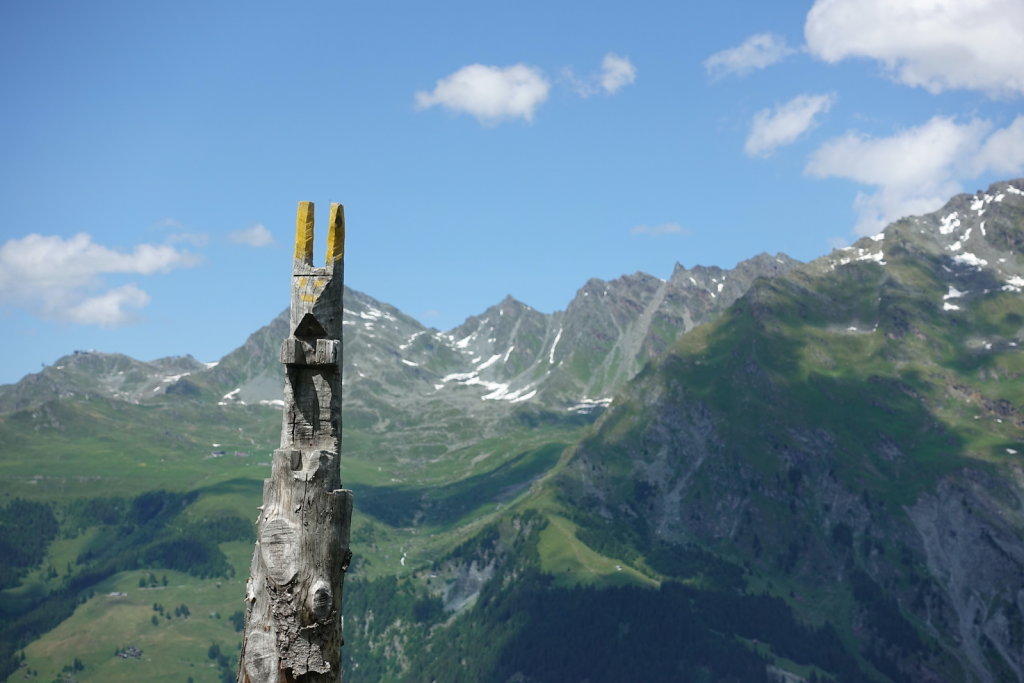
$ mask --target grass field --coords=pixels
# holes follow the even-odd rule
[[[279,412],[259,406],[130,405],[90,397],[0,418],[0,441],[5,443],[0,461],[0,505],[19,497],[50,504],[62,527],[40,563],[24,574],[19,585],[0,592],[0,616],[26,614],[97,566],[78,561],[106,545],[118,547],[116,557],[130,556],[121,534],[152,543],[156,536],[139,536],[142,523],[130,518],[134,497],[161,488],[186,501],[151,529],[162,539],[174,539],[215,519],[255,520],[279,427]],[[236,655],[241,638],[229,616],[241,610],[252,547],[252,539],[219,544],[232,569],[227,578],[204,578],[147,564],[140,554],[137,569],[118,572],[63,599],[80,601],[71,615],[16,653],[25,661],[7,680],[148,681],[220,681],[236,664],[209,657],[212,645],[229,658]],[[582,430],[579,425],[512,430],[405,469],[377,438],[359,434],[351,441],[363,445],[354,455],[343,448],[341,475],[356,497],[352,534],[355,559],[349,575],[365,579],[408,576],[472,537],[510,506],[528,496],[532,486],[555,466],[564,448]],[[96,526],[80,521],[81,505],[97,499],[122,500],[122,517]],[[118,657],[127,647],[142,653],[137,657]],[[151,574],[157,577],[157,586],[140,586]],[[189,616],[174,615],[183,604],[189,608]],[[35,438],[41,428],[47,434],[45,441]]]
[[[43,637],[26,647],[24,667],[7,679],[11,682],[25,680],[26,670],[38,671],[30,680],[50,681],[61,677],[63,669],[78,658],[85,668],[72,674],[78,681],[122,681],[129,683],[141,681],[185,683],[190,676],[195,683],[214,683],[221,680],[221,668],[208,656],[211,645],[216,644],[226,655],[235,655],[242,639],[229,617],[243,608],[244,583],[252,550],[251,543],[231,542],[220,545],[235,569],[235,579],[199,579],[180,572],[155,570],[160,586],[140,588],[139,581],[148,577],[149,571],[131,571],[117,574],[95,586],[95,595],[79,605],[72,616]],[[142,652],[139,658],[121,658],[114,653],[131,647]],[[175,607],[187,605],[191,615],[187,617],[174,616]],[[163,613],[153,610],[154,603],[163,606]],[[168,583],[161,585],[165,575]]]
[[[660,585],[658,581],[649,577],[622,561],[599,554],[577,539],[575,524],[558,515],[548,515],[549,525],[541,532],[538,547],[542,570],[554,576],[557,585],[563,586],[586,585],[602,586],[621,585],[635,585],[656,588]]]

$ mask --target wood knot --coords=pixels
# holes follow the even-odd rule
[[[283,518],[278,517],[269,520],[261,527],[259,536],[261,555],[269,577],[279,585],[287,584],[296,576],[298,568],[297,563],[298,546],[299,546],[298,532],[294,524]]]
[[[321,580],[316,583],[312,592],[310,608],[316,622],[324,622],[329,619],[333,610],[333,595],[327,583]]]

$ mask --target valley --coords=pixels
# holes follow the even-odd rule
[[[1024,680],[1024,354],[1024,180],[957,197],[936,213],[901,220],[874,236],[803,265],[782,255],[758,255],[729,269],[678,266],[667,281],[643,274],[586,282],[564,310],[547,315],[509,297],[446,333],[434,330],[367,294],[346,290],[342,478],[356,496],[352,544],[355,555],[345,595],[347,681],[407,681],[716,680]],[[283,313],[214,365],[182,357],[145,362],[114,354],[77,351],[0,392],[0,542],[10,558],[2,574],[0,650],[7,679],[230,681],[239,637],[230,618],[241,607],[255,512],[280,428],[281,369],[276,350],[288,331]],[[140,659],[114,654],[129,645],[142,651]]]

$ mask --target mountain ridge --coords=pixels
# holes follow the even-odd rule
[[[1024,256],[1024,180],[1011,180],[972,195],[956,195],[938,212],[895,222],[880,233],[801,265],[765,253],[728,270],[677,266],[667,280],[636,274],[585,283],[564,310],[544,315],[509,296],[446,333],[431,329],[360,292],[346,293],[344,477],[358,495],[353,543],[357,551],[346,593],[346,671],[368,680],[488,680],[517,681],[665,679],[681,671],[706,680],[871,681],[1024,680],[1024,417]],[[58,488],[91,502],[96,479],[108,490],[130,491],[140,478],[111,476],[112,451],[133,467],[155,467],[198,500],[182,512],[194,520],[247,518],[266,472],[248,457],[274,447],[277,346],[288,325],[279,317],[213,368],[197,370],[132,403],[117,397],[50,396],[42,406],[0,416],[0,434],[30,464],[3,462],[0,480],[9,490],[20,481],[41,500]],[[100,525],[89,531],[102,538],[120,527]],[[592,656],[596,642],[609,656]]]
[[[937,213],[898,221],[883,232],[774,279],[756,282],[722,318],[679,340],[671,351],[633,380],[576,450],[559,482],[569,505],[591,527],[615,521],[614,537],[649,558],[692,542],[794,587],[820,601],[835,602],[853,623],[871,667],[893,679],[942,680],[951,677],[985,681],[1024,677],[1021,646],[1024,551],[1024,463],[1018,458],[1022,448],[1020,342],[1024,342],[1024,308],[1018,283],[1024,260],[1012,250],[1024,235],[1024,199],[1012,183],[999,183],[982,194],[956,196]],[[931,653],[924,644],[929,638],[941,648]],[[808,618],[817,607],[799,607]]]

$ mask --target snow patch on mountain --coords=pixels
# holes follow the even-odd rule
[[[405,343],[400,345],[399,348],[400,350],[404,350],[408,348],[415,340],[415,339],[424,334],[427,333],[423,331],[419,331],[411,335]]]
[[[1024,278],[1017,276],[1013,276],[1007,279],[1006,284],[1002,287],[1002,291],[1015,292],[1021,292],[1024,288]]]
[[[883,252],[880,251],[875,253],[863,253],[854,260],[861,261],[873,261],[885,266],[884,256]],[[861,252],[865,252],[867,250],[860,250]]]
[[[568,406],[567,411],[583,414],[588,414],[600,408],[607,408],[612,402],[612,398],[602,398],[592,399],[584,397],[577,402]]]
[[[946,300],[961,297],[968,292],[964,292],[958,291],[954,286],[949,286],[947,294],[943,296],[943,300]]]
[[[504,400],[516,403],[528,400],[537,394],[537,390],[527,386],[515,391],[509,391],[509,385],[505,384],[496,384],[494,390],[490,393],[482,397],[482,400]]]
[[[563,329],[559,328],[554,341],[551,348],[549,356],[549,363],[553,365],[555,361],[554,357],[556,349],[560,341],[562,335]]]
[[[940,225],[939,229],[941,234],[945,235],[950,234],[957,228],[960,226],[960,221],[958,216],[958,212],[954,212],[943,217],[940,221]]]
[[[501,358],[502,354],[495,354],[481,364],[477,368],[477,372],[481,371],[491,366]]]
[[[881,251],[873,252],[867,249],[860,247],[848,246],[839,249],[836,251],[845,252],[856,250],[856,256],[843,256],[835,260],[829,260],[830,269],[833,270],[837,267],[847,265],[854,261],[873,261],[885,266],[884,253]]]
[[[977,212],[979,217],[984,214],[986,205],[993,201],[1002,201],[995,196],[986,193],[981,196],[974,198],[970,206],[970,210]]]
[[[956,255],[953,260],[957,263],[972,266],[978,268],[979,270],[988,265],[988,261],[977,256],[970,252],[963,252],[965,253]]]
[[[466,373],[453,373],[442,378],[442,384],[434,386],[436,390],[442,389],[446,383],[455,382],[462,386],[480,386],[489,392],[482,396],[480,400],[504,400],[512,402],[519,402],[531,399],[537,394],[537,390],[528,386],[513,391],[508,383],[493,382],[481,379],[476,371]],[[501,358],[499,353],[487,362]]]
[[[440,380],[444,383],[455,382],[465,383],[472,379],[477,378],[477,372],[469,372],[467,373],[453,373],[445,376]]]
[[[396,321],[396,318],[392,315],[371,306],[359,312],[352,312],[347,309],[344,311],[353,315],[358,315],[361,319],[374,321],[384,319],[382,320]]]
[[[241,405],[245,405],[245,401],[238,400],[238,395],[241,391],[241,387],[238,387],[225,394],[220,401],[218,401],[217,405],[224,406],[229,405],[231,402],[236,401]]]

